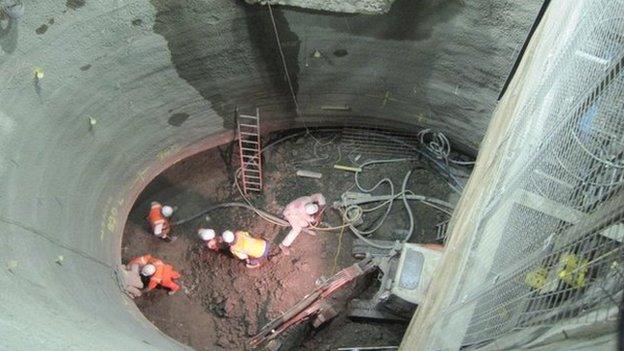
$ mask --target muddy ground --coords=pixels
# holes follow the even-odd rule
[[[149,320],[168,335],[198,350],[245,350],[248,338],[253,335],[266,323],[297,302],[316,287],[318,281],[355,262],[350,253],[354,237],[347,231],[320,232],[315,236],[301,234],[294,243],[289,256],[277,255],[259,269],[246,269],[244,263],[226,254],[217,254],[204,248],[195,233],[199,227],[213,228],[219,233],[226,229],[242,229],[268,240],[275,248],[288,230],[263,221],[246,209],[222,209],[172,229],[179,239],[168,244],[147,233],[145,220],[151,200],[157,200],[177,207],[176,219],[186,218],[214,204],[242,200],[232,182],[232,171],[237,159],[229,155],[234,148],[223,147],[202,153],[174,165],[151,183],[137,201],[125,227],[122,255],[125,262],[135,256],[150,253],[173,265],[182,275],[183,290],[171,297],[164,290],[153,291],[136,300],[138,306]],[[277,215],[287,203],[296,197],[316,192],[323,192],[330,203],[337,200],[345,190],[356,191],[353,173],[334,170],[333,163],[351,164],[342,149],[340,134],[332,133],[314,134],[294,138],[276,145],[265,153],[265,193],[251,198],[255,205]],[[296,329],[285,338],[282,350],[331,350],[339,347],[399,345],[407,324],[353,322],[342,314],[317,331],[305,326]],[[390,177],[398,189],[408,169],[414,169],[408,188],[416,193],[448,200],[451,192],[446,182],[425,163],[411,162],[366,168],[360,179],[363,186],[371,186],[384,177]],[[436,243],[435,225],[447,217],[423,204],[411,203],[416,218],[416,228],[411,242]],[[401,239],[403,234],[395,230],[408,228],[408,217],[401,202],[395,202],[392,212],[381,228],[373,237],[377,239]],[[296,168],[321,172],[324,177],[320,180],[296,177]],[[323,220],[331,225],[340,224],[340,216],[328,210]],[[343,305],[354,290],[349,287],[339,297],[336,302]],[[384,210],[373,213],[365,218],[369,223],[381,214]],[[374,157],[360,153],[358,163]],[[379,194],[387,193],[387,188],[380,188]],[[285,135],[274,135],[273,141]]]

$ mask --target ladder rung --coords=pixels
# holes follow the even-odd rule
[[[260,121],[259,110],[256,108],[256,114],[252,115],[238,114],[237,123],[237,128],[239,144],[239,151],[241,167],[241,176],[245,193],[252,192],[262,192],[263,181],[262,176],[261,153]]]

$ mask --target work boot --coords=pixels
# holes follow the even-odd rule
[[[173,241],[177,240],[177,236],[168,236],[162,239],[165,241],[168,242],[175,242]]]
[[[260,267],[260,266],[262,262],[258,259],[247,259],[246,262],[246,267],[252,269]]]

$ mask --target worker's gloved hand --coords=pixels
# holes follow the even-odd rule
[[[119,270],[122,280],[123,287],[123,291],[131,298],[141,297],[141,290],[144,286],[141,280],[138,265],[133,265],[130,269],[123,265],[120,265]]]

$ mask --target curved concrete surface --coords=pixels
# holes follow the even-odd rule
[[[231,0],[154,0],[150,1],[40,0],[26,3],[24,16],[17,21],[0,14],[0,255],[0,349],[17,350],[164,350],[185,348],[153,327],[119,290],[113,267],[120,263],[120,238],[126,216],[136,196],[153,177],[177,160],[232,138],[229,131],[235,106],[247,111],[259,106],[266,121],[283,126],[303,123],[294,117],[292,102],[283,74],[266,8]],[[361,123],[433,126],[442,129],[461,147],[474,153],[484,132],[496,96],[540,1],[469,1],[397,1],[388,14],[378,17],[343,15],[275,8],[275,17],[301,110],[309,123]],[[42,68],[44,75],[38,82],[34,77],[34,69]],[[345,111],[326,110],[327,106],[349,106]],[[89,128],[89,117],[97,123]]]

